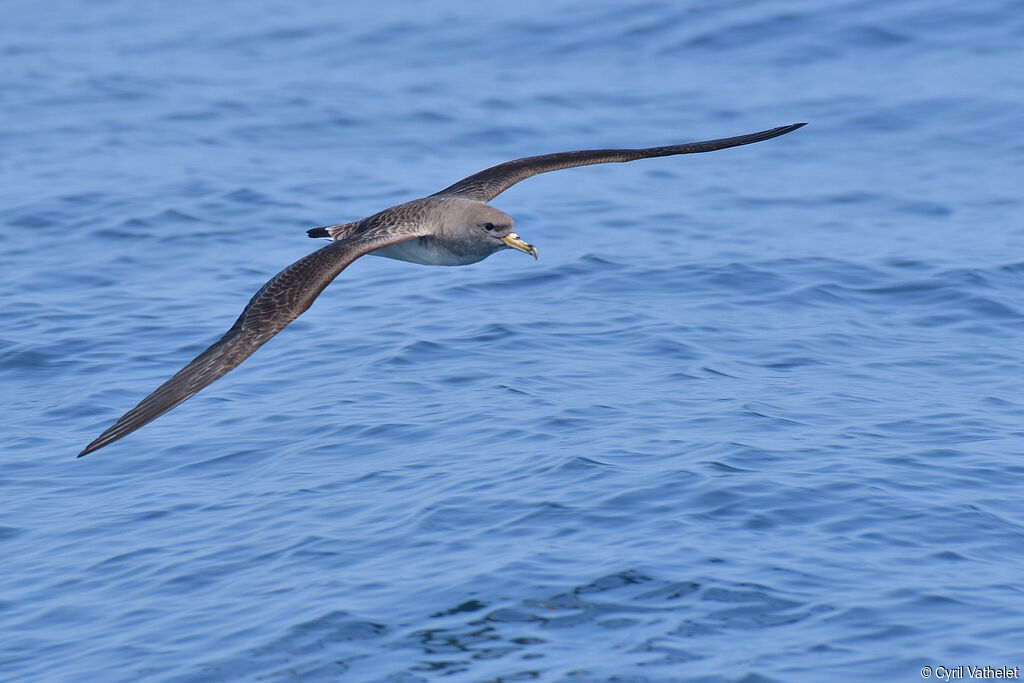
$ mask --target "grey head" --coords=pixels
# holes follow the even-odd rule
[[[440,228],[432,237],[453,253],[462,257],[458,265],[475,263],[500,250],[511,248],[538,257],[536,247],[521,240],[514,230],[514,222],[512,218],[500,210],[478,201],[452,198],[443,200],[439,218]]]

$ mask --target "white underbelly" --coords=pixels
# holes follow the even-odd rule
[[[481,259],[459,255],[445,249],[437,248],[433,242],[418,238],[395,244],[370,252],[373,255],[426,265],[457,266],[475,262]]]

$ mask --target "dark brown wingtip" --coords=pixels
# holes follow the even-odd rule
[[[746,144],[763,141],[787,134],[808,124],[805,122],[801,122],[792,124],[781,126],[751,134],[734,138],[737,142],[742,141],[742,144]]]
[[[800,128],[808,124],[806,122],[801,122],[774,128],[750,135],[751,142],[761,141],[787,134]]]
[[[87,445],[75,458],[80,458],[120,438],[124,434],[119,434],[111,439],[109,432],[113,430],[113,427],[99,436],[99,437]]]
[[[307,230],[307,234],[310,238],[314,238],[329,237],[330,235],[327,227],[319,227]]]

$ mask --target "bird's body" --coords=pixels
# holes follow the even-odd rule
[[[511,230],[513,222],[509,216],[480,201],[455,197],[427,197],[391,207],[358,222],[309,230],[308,234],[313,237],[329,237],[334,241],[355,239],[386,224],[390,230],[400,226],[425,231],[424,235],[374,250],[369,254],[426,265],[458,266],[474,263],[507,246],[499,242],[474,239],[474,233],[461,230],[465,224],[506,226]]]
[[[799,123],[741,136],[665,147],[565,152],[508,161],[470,176],[432,195],[395,206],[358,221],[308,230],[310,237],[330,237],[331,243],[293,263],[268,281],[251,299],[227,333],[119,419],[81,452],[79,457],[119,439],[165,413],[234,368],[309,307],[325,287],[356,258],[370,254],[427,265],[455,266],[475,263],[500,250],[511,248],[538,257],[536,248],[520,239],[513,231],[513,219],[486,203],[509,187],[532,175],[577,166],[710,151],[753,143],[782,135],[806,124]]]

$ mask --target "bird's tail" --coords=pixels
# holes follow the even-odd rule
[[[337,239],[339,235],[344,233],[346,228],[354,224],[351,223],[347,223],[345,224],[341,224],[314,228],[307,230],[307,235],[312,238],[325,238]]]

